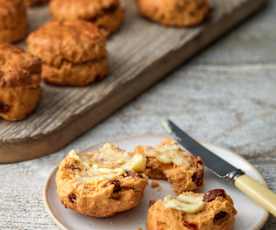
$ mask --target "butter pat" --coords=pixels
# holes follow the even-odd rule
[[[197,195],[181,194],[180,196],[174,197],[170,195],[166,196],[163,200],[163,203],[166,208],[169,208],[178,210],[183,212],[192,214],[200,212],[204,207],[205,204],[203,200],[203,196],[201,195]]]
[[[112,179],[117,176],[119,176],[125,173],[125,170],[121,168],[112,169],[108,168],[103,168],[96,166],[98,165],[93,165],[88,171],[87,173],[90,179],[86,178],[86,182],[91,181],[91,182],[97,180]]]
[[[124,168],[128,170],[132,170],[136,172],[143,172],[145,170],[146,166],[146,158],[145,156],[140,154],[137,154],[133,156],[124,166]]]
[[[172,145],[165,145],[160,147],[156,149],[155,157],[161,162],[167,164],[172,163],[178,166],[185,165],[187,165],[188,167],[189,162],[187,162],[187,159],[185,159],[183,151],[182,151],[178,145],[174,144]]]

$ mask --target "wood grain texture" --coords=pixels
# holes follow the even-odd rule
[[[71,149],[84,149],[92,145],[116,138],[139,134],[145,134],[150,132],[158,134],[164,132],[160,126],[160,120],[165,117],[169,117],[174,120],[184,129],[193,136],[201,140],[230,149],[242,155],[247,159],[261,172],[269,186],[276,192],[276,144],[275,140],[276,132],[276,58],[275,54],[276,46],[276,30],[272,29],[276,23],[276,1],[271,0],[265,9],[230,33],[198,56],[169,75],[169,77],[117,112],[111,117],[56,153],[39,159],[13,164],[0,164],[0,179],[1,183],[0,194],[0,230],[59,230],[51,219],[44,208],[41,195],[45,181],[50,172]],[[271,217],[262,230],[276,230],[276,218]]]
[[[85,88],[64,88],[52,87],[44,85],[44,94],[42,102],[36,112],[25,121],[14,123],[0,121],[0,162],[9,162],[30,159],[56,151],[93,126],[114,112],[118,108],[138,95],[158,81],[174,68],[191,57],[206,46],[246,17],[257,10],[266,0],[213,0],[213,6],[214,10],[211,19],[201,27],[190,29],[167,29],[146,21],[138,16],[132,1],[126,1],[127,15],[126,22],[121,31],[111,39],[108,45],[110,60],[111,76],[103,81]],[[47,9],[36,9],[31,12],[30,16],[33,29],[48,19]]]

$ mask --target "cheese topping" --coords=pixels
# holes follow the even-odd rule
[[[180,196],[174,197],[170,195],[166,196],[163,200],[163,203],[166,208],[170,208],[178,210],[184,212],[193,214],[196,213],[200,212],[204,207],[205,204],[203,200],[203,195],[199,194],[195,195],[187,194],[181,194]]]

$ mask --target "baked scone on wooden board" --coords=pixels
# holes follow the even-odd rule
[[[22,120],[32,112],[36,107],[40,99],[41,91],[40,85],[41,77],[41,61],[33,56],[16,47],[4,43],[0,43],[0,117],[4,119],[9,121]]]
[[[147,160],[146,168],[145,172],[148,177],[152,179],[156,179],[167,180],[172,186],[174,190],[177,194],[188,191],[197,191],[202,187],[204,178],[204,166],[202,161],[200,158],[182,150],[179,145],[172,140],[168,138],[163,140],[161,144],[157,145],[156,147],[144,146],[137,146],[134,152],[144,154]]]
[[[159,81],[175,68],[192,57],[235,25],[257,10],[261,9],[266,0],[212,0],[213,11],[210,18],[198,28],[169,28],[160,26],[146,20],[139,15],[134,0],[125,0],[124,4],[126,19],[119,32],[110,37],[107,48],[110,55],[109,62],[110,76],[104,80],[83,88],[73,87],[55,87],[47,84],[43,85],[43,96],[41,105],[37,111],[27,119],[18,123],[0,122],[0,162],[11,162],[30,159],[57,151],[113,113],[119,108],[136,97]],[[51,18],[47,5],[28,9],[30,31],[36,30]]]
[[[107,76],[108,72],[108,66],[106,44],[105,38],[96,26],[85,21],[79,20],[72,20],[68,21],[51,21],[41,27],[36,31],[29,35],[27,42],[28,51],[39,58],[43,61],[42,73],[42,77],[45,82],[56,85],[71,86],[84,86],[101,79]]]
[[[233,202],[230,196],[226,194],[223,189],[214,189],[202,194],[189,192],[183,193],[177,196],[173,196],[169,195],[162,199],[155,202],[148,210],[147,225],[147,230],[233,230],[236,212]]]
[[[155,1],[147,0],[136,0],[137,6],[141,15],[153,21],[157,22],[166,26],[185,27],[189,27],[196,26],[204,22],[210,12],[210,0],[153,0]]]
[[[72,150],[65,159],[60,163],[56,176],[57,193],[64,206],[82,214],[93,217],[109,217],[121,212],[129,210],[137,206],[143,197],[144,191],[147,184],[147,177],[143,174],[146,164],[146,160],[144,156],[140,154],[132,154],[127,152],[112,144],[107,143],[97,150],[79,154]]]
[[[28,24],[26,8],[23,1],[21,0],[0,0],[0,42],[6,42],[11,43],[16,42],[23,39],[27,34],[28,30]]]
[[[52,0],[50,4],[50,9],[53,17],[59,20],[66,20],[79,19],[88,21],[93,23],[97,25],[106,36],[110,35],[119,29],[124,19],[124,10],[121,5],[120,0],[86,0]]]

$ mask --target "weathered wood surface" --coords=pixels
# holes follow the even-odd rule
[[[136,134],[142,134],[150,132],[162,133],[158,121],[164,117],[170,117],[180,124],[183,128],[198,138],[236,151],[244,156],[259,169],[272,189],[276,192],[276,101],[276,54],[276,29],[276,1],[271,0],[268,7],[263,11],[202,53],[201,55],[171,74],[169,78],[159,84],[104,122],[61,151],[47,157],[22,163],[7,165],[0,165],[0,230],[23,230],[54,230],[58,229],[45,211],[42,201],[42,188],[49,173],[69,150],[73,148],[85,148],[96,143],[115,138]],[[276,218],[271,218],[262,230],[276,230]]]
[[[173,29],[163,28],[139,17],[134,6],[134,1],[126,0],[127,13],[126,22],[121,31],[110,40],[109,44],[111,76],[100,83],[84,88],[63,88],[44,86],[44,96],[36,113],[24,121],[15,123],[0,121],[0,162],[8,162],[29,159],[56,151],[112,113],[121,106],[142,92],[163,77],[176,66],[183,62],[214,40],[242,19],[258,9],[267,0],[213,0],[213,14],[208,23],[201,27],[190,29]],[[36,9],[31,12],[30,17],[31,24],[33,29],[48,19],[47,9]]]

